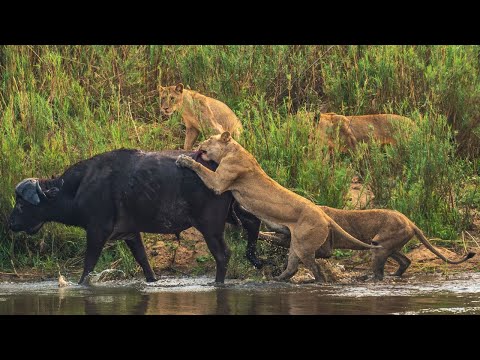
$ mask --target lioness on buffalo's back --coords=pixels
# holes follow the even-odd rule
[[[381,245],[382,249],[373,251],[372,270],[375,279],[382,280],[384,276],[384,266],[389,257],[398,263],[399,267],[394,276],[401,276],[410,265],[411,261],[400,251],[415,235],[433,254],[450,264],[459,264],[473,257],[476,253],[470,252],[462,259],[457,261],[450,261],[434,248],[417,226],[403,214],[397,211],[385,209],[357,210],[344,210],[323,206],[319,206],[322,210],[342,227],[347,232],[362,241],[369,244],[373,241]],[[366,250],[346,240],[341,234],[330,234],[328,239],[316,253],[317,258],[327,258],[331,256],[334,249]],[[290,237],[288,228],[269,223],[267,225],[273,230]]]
[[[53,179],[25,179],[16,186],[16,203],[9,219],[9,228],[14,231],[24,231],[31,235],[37,233],[44,223],[51,221],[80,227],[86,229],[87,245],[83,274],[80,279],[81,284],[94,269],[106,240],[120,239],[125,241],[136,260],[142,268],[147,281],[155,281],[155,276],[149,264],[140,232],[176,234],[192,226],[201,232],[216,262],[216,282],[223,283],[226,274],[229,252],[223,237],[225,221],[236,223],[231,214],[232,198],[231,193],[225,193],[219,196],[207,189],[197,175],[186,169],[180,169],[174,164],[178,156],[186,151],[145,152],[137,150],[122,149],[107,152],[79,162],[69,167],[60,177]],[[244,220],[244,213],[239,209],[235,214],[248,232],[250,244],[247,248],[247,257],[257,267],[262,266],[255,254],[255,246],[260,222],[256,218]],[[216,164],[203,162],[214,170]]]
[[[220,101],[206,96],[194,91],[185,89],[182,83],[180,83],[174,86],[160,87],[159,91],[160,95],[161,109],[162,113],[166,116],[171,116],[174,112],[179,111],[186,127],[186,136],[184,144],[184,150],[191,150],[196,140],[201,132],[208,136],[211,134],[220,134],[225,131],[229,131],[237,139],[243,129],[241,123],[233,111],[227,105]]]
[[[378,248],[378,246],[367,245],[347,233],[318,207],[310,201],[283,187],[266,174],[253,156],[231,137],[229,133],[225,132],[220,135],[215,135],[200,144],[199,149],[205,161],[214,161],[219,164],[215,172],[186,156],[178,156],[177,165],[194,170],[208,187],[218,194],[231,190],[234,197],[246,210],[261,219],[287,226],[291,232],[292,236],[287,268],[278,278],[280,280],[289,278],[295,274],[299,261],[303,262],[314,274],[316,281],[321,281],[324,277],[315,261],[315,253],[322,245],[328,237],[330,231],[338,232],[357,245],[364,248]]]

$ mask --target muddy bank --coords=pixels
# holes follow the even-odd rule
[[[213,278],[215,273],[215,263],[200,233],[193,228],[181,233],[181,240],[177,241],[175,235],[151,235],[145,240],[147,252],[152,267],[158,276],[189,276],[194,277],[205,276]],[[420,245],[405,255],[413,262],[402,278],[408,279],[413,276],[420,276],[430,274],[442,275],[446,278],[452,275],[458,274],[480,272],[480,254],[459,265],[448,265],[423,246]],[[371,272],[371,254],[367,251],[355,251],[351,256],[337,259],[316,259],[318,263],[324,267],[331,283],[350,284],[357,283],[362,276]],[[0,282],[14,282],[21,283],[37,281],[55,281],[59,278],[57,273],[45,273],[30,269],[19,269],[17,273],[0,273]],[[244,275],[234,271],[234,278],[241,279],[251,278],[266,281],[283,270],[286,263],[286,256],[285,263],[276,265],[267,265],[263,270],[257,270],[249,265],[248,271]],[[309,270],[300,265],[299,271],[290,281],[295,284],[307,283],[313,281],[313,276]],[[451,259],[459,259],[461,254],[442,247],[436,247],[442,254]],[[65,274],[68,280],[75,281],[79,279],[82,269],[78,268]],[[384,269],[387,275],[395,272],[398,265],[389,259]],[[140,280],[144,280],[140,269],[136,276]],[[235,268],[236,264],[231,263],[229,269]],[[97,275],[105,269],[97,269]],[[479,252],[479,248],[470,250]],[[388,276],[385,281],[390,281]],[[233,281],[232,276],[229,281]]]

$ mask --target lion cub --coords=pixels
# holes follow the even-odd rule
[[[231,109],[225,104],[215,99],[203,95],[195,91],[184,89],[182,82],[175,86],[163,87],[159,88],[161,107],[161,111],[165,116],[169,117],[176,111],[180,111],[186,127],[186,136],[184,144],[184,150],[191,150],[201,131],[207,135],[213,133],[222,133],[227,130],[235,137],[239,136],[243,129],[240,121]]]
[[[312,202],[283,187],[267,175],[253,156],[231,137],[230,132],[225,132],[220,135],[215,135],[200,144],[199,151],[203,160],[208,161],[212,160],[219,164],[215,172],[207,168],[190,157],[180,155],[176,162],[178,166],[189,168],[196,172],[207,187],[211,189],[217,194],[230,190],[235,199],[249,212],[263,220],[283,225],[289,228],[291,235],[291,242],[287,268],[277,279],[281,280],[290,278],[297,270],[299,260],[311,270],[315,277],[315,281],[322,281],[324,276],[315,261],[315,253],[326,241],[331,231],[342,235],[348,240],[363,248],[378,249],[382,247],[366,244],[348,234],[321,209]]]

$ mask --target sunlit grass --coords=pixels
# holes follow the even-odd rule
[[[266,172],[281,184],[319,204],[344,207],[351,177],[359,173],[374,192],[377,206],[396,209],[405,213],[431,236],[453,239],[471,222],[470,209],[479,203],[476,187],[468,186],[478,174],[480,103],[480,46],[1,46],[0,54],[0,268],[10,272],[12,265],[42,267],[49,272],[58,267],[78,266],[85,250],[85,234],[83,230],[50,224],[35,236],[13,235],[5,229],[6,220],[14,202],[14,185],[25,177],[48,177],[61,174],[69,165],[102,152],[122,147],[152,150],[182,148],[184,132],[180,116],[161,119],[158,100],[158,86],[182,82],[188,87],[225,102],[239,116],[245,130],[239,142],[255,155]],[[397,148],[360,147],[352,154],[333,153],[309,141],[316,127],[310,118],[300,115],[312,110],[345,114],[396,113],[412,118],[417,125],[408,138],[400,139]],[[131,273],[139,270],[123,243],[104,251],[101,261],[105,266],[114,264]],[[237,259],[240,269],[246,266]],[[238,252],[245,250],[239,245]]]

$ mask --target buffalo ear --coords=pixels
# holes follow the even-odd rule
[[[184,85],[182,83],[178,83],[175,88],[175,91],[179,93],[182,93],[184,89]]]
[[[231,140],[231,136],[230,132],[226,131],[221,134],[221,140],[226,143],[230,141]]]

